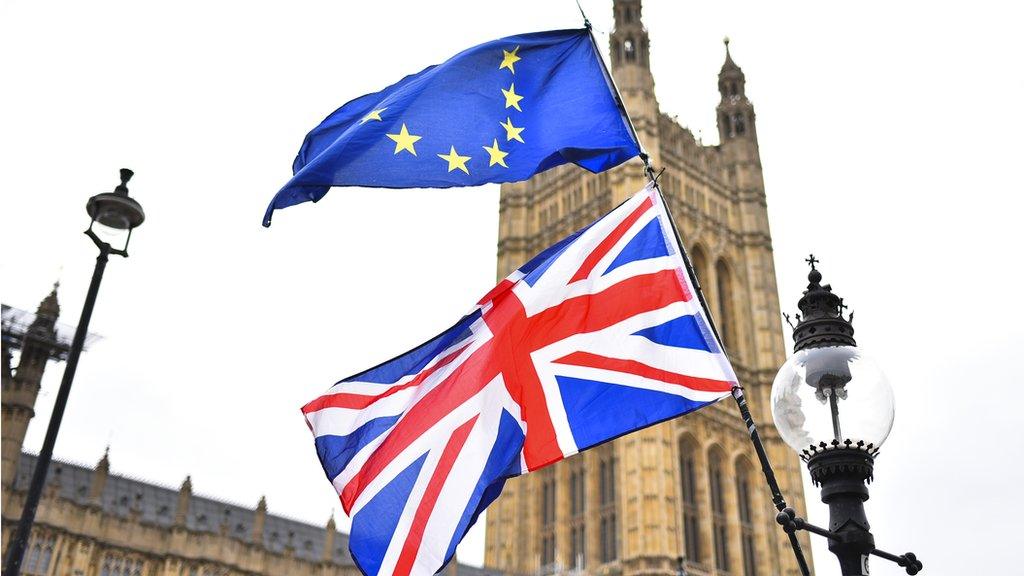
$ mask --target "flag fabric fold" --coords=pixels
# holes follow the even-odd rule
[[[293,178],[273,197],[263,221],[267,227],[275,210],[322,198],[332,185],[395,188],[439,188],[519,181],[561,164],[574,163],[595,173],[610,168],[636,156],[640,152],[587,29],[525,34],[499,39],[465,50],[445,62],[409,76],[382,91],[354,99],[331,114],[306,137],[293,164]]]
[[[698,300],[661,195],[650,185],[599,220],[545,250],[502,281],[454,326],[408,353],[342,381],[302,408],[322,464],[352,522],[349,551],[364,574],[431,575],[450,561],[459,542],[483,510],[498,496],[507,478],[532,471],[632,431],[683,415],[726,397],[737,380]]]

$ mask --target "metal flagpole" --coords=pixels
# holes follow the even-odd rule
[[[580,7],[581,13],[595,52],[601,64],[605,78],[612,90],[618,108],[639,150],[639,156],[644,164],[644,170],[651,183],[657,191],[666,209],[675,238],[692,284],[696,289],[698,299],[716,339],[724,352],[724,347],[716,326],[685,247],[682,241],[668,205],[660,188],[648,155],[640,142],[636,129],[625,107],[620,93],[600,51],[593,33],[592,26]],[[736,402],[761,466],[767,484],[771,492],[774,505],[782,515],[788,506],[782,494],[769,459],[755,424],[748,408],[742,386],[737,383],[732,389],[732,396]],[[810,569],[795,533],[787,530],[790,543],[801,572],[803,576],[810,576]]]

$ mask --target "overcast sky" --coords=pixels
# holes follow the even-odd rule
[[[57,457],[93,465],[109,443],[113,470],[175,487],[190,473],[197,492],[251,506],[265,493],[272,512],[323,524],[332,513],[347,527],[331,486],[324,479],[298,408],[338,379],[397,354],[450,325],[495,282],[497,187],[435,191],[333,190],[322,202],[281,211],[268,231],[259,225],[266,203],[290,175],[291,162],[305,133],[339,105],[482,41],[517,33],[581,25],[573,1],[444,2],[60,2],[3,0],[0,17],[0,179],[2,302],[32,310],[58,277],[64,322],[76,324],[96,250],[84,235],[86,198],[114,187],[121,166],[137,171],[130,188],[148,214],[131,245],[132,257],[110,263],[90,330],[104,336],[82,359],[56,450]],[[658,101],[708,143],[717,141],[714,115],[723,36],[729,35],[756,111],[783,310],[792,311],[806,281],[805,256],[814,251],[827,281],[854,307],[858,341],[890,375],[897,402],[895,427],[878,461],[868,512],[879,547],[895,552],[916,551],[930,574],[997,573],[1016,563],[1023,471],[1018,393],[1024,322],[1020,301],[1021,267],[1022,46],[1017,9],[1006,2],[646,2]],[[38,450],[63,366],[50,366],[26,446]],[[603,43],[611,27],[610,1],[583,1]],[[477,527],[459,550],[463,561],[482,561],[482,531]],[[813,548],[819,575],[839,574],[821,539]],[[808,487],[810,520],[827,525],[827,513]],[[875,574],[900,574],[896,567],[876,560]]]

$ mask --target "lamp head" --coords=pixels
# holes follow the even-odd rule
[[[784,441],[807,459],[823,451],[846,448],[863,450],[873,456],[889,434],[894,418],[894,401],[892,391],[885,376],[875,363],[856,346],[851,317],[845,317],[843,300],[833,293],[830,286],[821,284],[822,275],[815,267],[817,260],[812,256],[808,260],[812,268],[808,276],[809,284],[798,304],[801,314],[793,329],[794,353],[778,372],[772,387],[772,413],[777,427]]]
[[[88,200],[86,208],[91,220],[90,227],[86,232],[100,248],[127,257],[127,247],[132,230],[142,224],[145,219],[145,215],[141,206],[137,201],[129,197],[127,184],[133,175],[130,169],[121,169],[120,173],[121,181],[114,191],[95,195]]]

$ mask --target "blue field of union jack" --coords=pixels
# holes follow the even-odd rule
[[[499,494],[507,478],[532,471],[629,432],[684,414],[728,396],[737,379],[711,329],[688,275],[663,199],[650,185],[599,220],[540,253],[501,282],[453,327],[408,353],[342,381],[302,408],[324,469],[352,520],[350,553],[364,574],[433,575],[451,559],[469,527]]]

